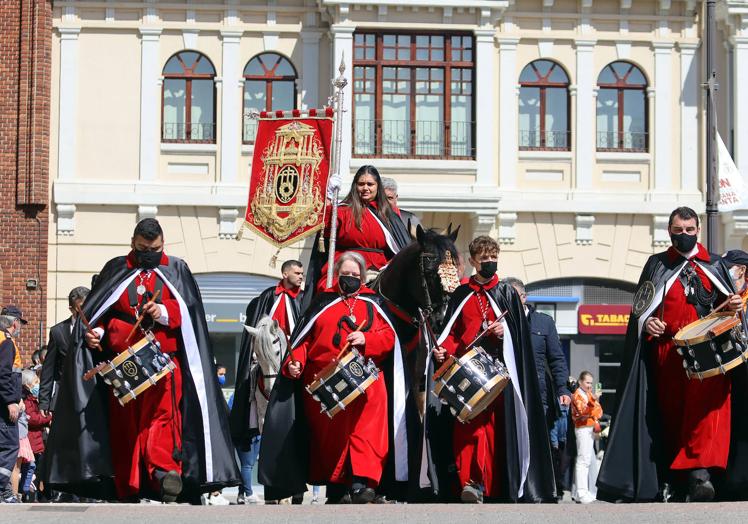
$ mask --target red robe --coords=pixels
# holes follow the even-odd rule
[[[309,441],[311,462],[309,469],[309,483],[317,485],[330,483],[341,484],[350,484],[353,476],[366,478],[371,487],[377,486],[380,481],[388,452],[388,419],[387,396],[384,374],[380,373],[379,378],[358,398],[331,419],[325,414],[320,412],[320,404],[304,390],[303,397],[304,411],[309,424]],[[315,374],[319,372],[337,356],[351,330],[345,325],[340,329],[341,340],[340,347],[334,345],[333,340],[340,318],[351,314],[347,305],[340,302],[329,307],[322,312],[301,342],[291,350],[291,354],[283,363],[282,372],[289,377],[288,366],[292,359],[302,363],[302,373],[300,378],[305,385],[311,383]],[[396,336],[387,322],[374,307],[374,320],[370,330],[364,333],[366,342],[363,352],[365,357],[372,358],[377,365],[393,350]],[[367,304],[361,300],[347,299],[359,324],[368,318]],[[361,295],[374,294],[370,289],[362,288]]]
[[[277,285],[275,291],[276,300],[273,306],[272,315],[271,317],[278,322],[279,326],[288,337],[295,327],[293,318],[289,318],[288,310],[286,301],[295,299],[300,292],[300,288],[288,289],[283,285],[282,279]]]
[[[394,254],[388,244],[382,223],[373,214],[371,210],[365,208],[362,213],[361,227],[357,229],[351,207],[342,204],[338,209],[337,233],[335,261],[346,251],[355,251],[362,255],[367,264],[367,268],[379,270],[385,266]],[[327,263],[321,269],[320,279],[317,284],[318,291],[323,291],[326,284]],[[325,238],[329,238],[331,221],[331,214],[327,213],[326,218]],[[360,250],[356,248],[365,248],[365,250]]]
[[[679,329],[698,319],[698,315],[693,305],[687,303],[682,283],[677,278],[665,296],[663,319],[667,326],[664,335],[653,339],[656,349],[653,355],[656,385],[663,430],[666,456],[672,470],[688,470],[698,468],[726,468],[729,451],[731,418],[731,404],[730,400],[731,380],[727,375],[719,375],[701,380],[688,378],[684,372],[683,359],[677,352],[672,339]],[[707,292],[713,288],[712,282],[693,260],[689,263],[693,265]],[[694,259],[709,263],[709,255],[702,245],[698,243],[698,252]],[[667,252],[672,261],[684,259],[672,246]]]
[[[455,421],[453,433],[453,447],[461,488],[470,482],[482,485],[484,489],[484,495],[488,497],[498,497],[501,493],[501,478],[504,460],[504,399],[502,393],[491,405],[472,420],[465,424]],[[486,296],[481,290],[494,288],[500,282],[496,275],[488,283],[481,285],[473,278],[468,281],[471,290],[480,294],[480,298],[474,294],[468,299],[446,338],[441,345],[449,354],[459,358],[465,353],[465,349],[483,329],[482,325],[484,320],[491,322],[497,318]],[[492,335],[486,335],[479,345],[497,347],[501,348],[502,342]]]
[[[182,472],[181,463],[173,458],[174,444],[181,450],[181,415],[178,407],[182,396],[182,379],[178,359],[171,358],[176,367],[172,378],[168,376],[146,390],[133,401],[121,406],[114,396],[110,395],[110,439],[115,486],[120,499],[136,496],[145,488],[159,493],[160,487],[154,476],[155,470]],[[181,315],[178,301],[171,296],[168,286],[164,285],[161,292],[160,299],[168,314],[168,326],[156,322],[152,330],[164,353],[173,353],[178,350],[180,337]],[[128,350],[126,338],[132,328],[131,324],[116,318],[109,318],[104,314],[105,321],[98,326],[106,331],[102,341],[103,347],[116,353]],[[109,310],[134,316],[126,289],[118,299]],[[148,291],[154,292],[157,276],[152,270],[143,283]],[[132,252],[127,257],[128,269],[138,265]],[[144,336],[139,329],[128,342],[132,345]],[[168,264],[168,258],[164,253],[160,264]],[[147,479],[147,486],[141,486],[141,479]],[[140,276],[135,277],[136,284],[140,284]]]

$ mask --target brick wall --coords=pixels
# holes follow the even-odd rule
[[[0,120],[0,304],[14,303],[22,309],[29,322],[22,334],[20,341],[25,360],[29,361],[32,352],[45,342],[42,331],[46,326],[46,286],[49,171],[49,149],[52,7],[51,0],[1,0],[0,5]],[[36,278],[39,286],[35,289],[27,289],[26,280]]]

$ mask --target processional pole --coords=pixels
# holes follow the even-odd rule
[[[334,151],[332,157],[334,165],[334,170],[331,166],[332,175],[338,182],[341,178],[340,172],[339,174],[343,132],[344,90],[348,82],[344,75],[345,70],[344,53],[338,69],[340,75],[333,81],[334,91],[329,100],[329,104],[334,108],[335,120],[335,134],[333,144]],[[326,288],[331,288],[333,280],[333,267],[335,260],[335,255],[337,231],[338,199],[340,187],[339,184],[333,189],[331,223],[328,252],[328,264],[326,284]],[[365,279],[365,274],[360,276]]]
[[[718,86],[716,82],[715,39],[716,31],[715,13],[716,5],[716,0],[706,0],[705,38],[706,44],[706,82],[702,85],[706,91],[706,182],[707,248],[709,252],[714,253],[718,250],[719,218],[718,202],[720,198],[719,181],[717,170],[716,147],[716,116],[715,97]]]

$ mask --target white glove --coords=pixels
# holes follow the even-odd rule
[[[332,200],[335,196],[336,191],[339,191],[342,186],[342,176],[338,173],[330,175],[328,180],[327,191],[327,199]]]

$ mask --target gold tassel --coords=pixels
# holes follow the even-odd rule
[[[279,254],[280,254],[281,249],[279,248],[271,258],[270,261],[269,266],[272,268],[276,268],[277,263]]]
[[[321,253],[325,253],[325,249],[324,236],[323,234],[320,234],[318,238],[318,251]]]

